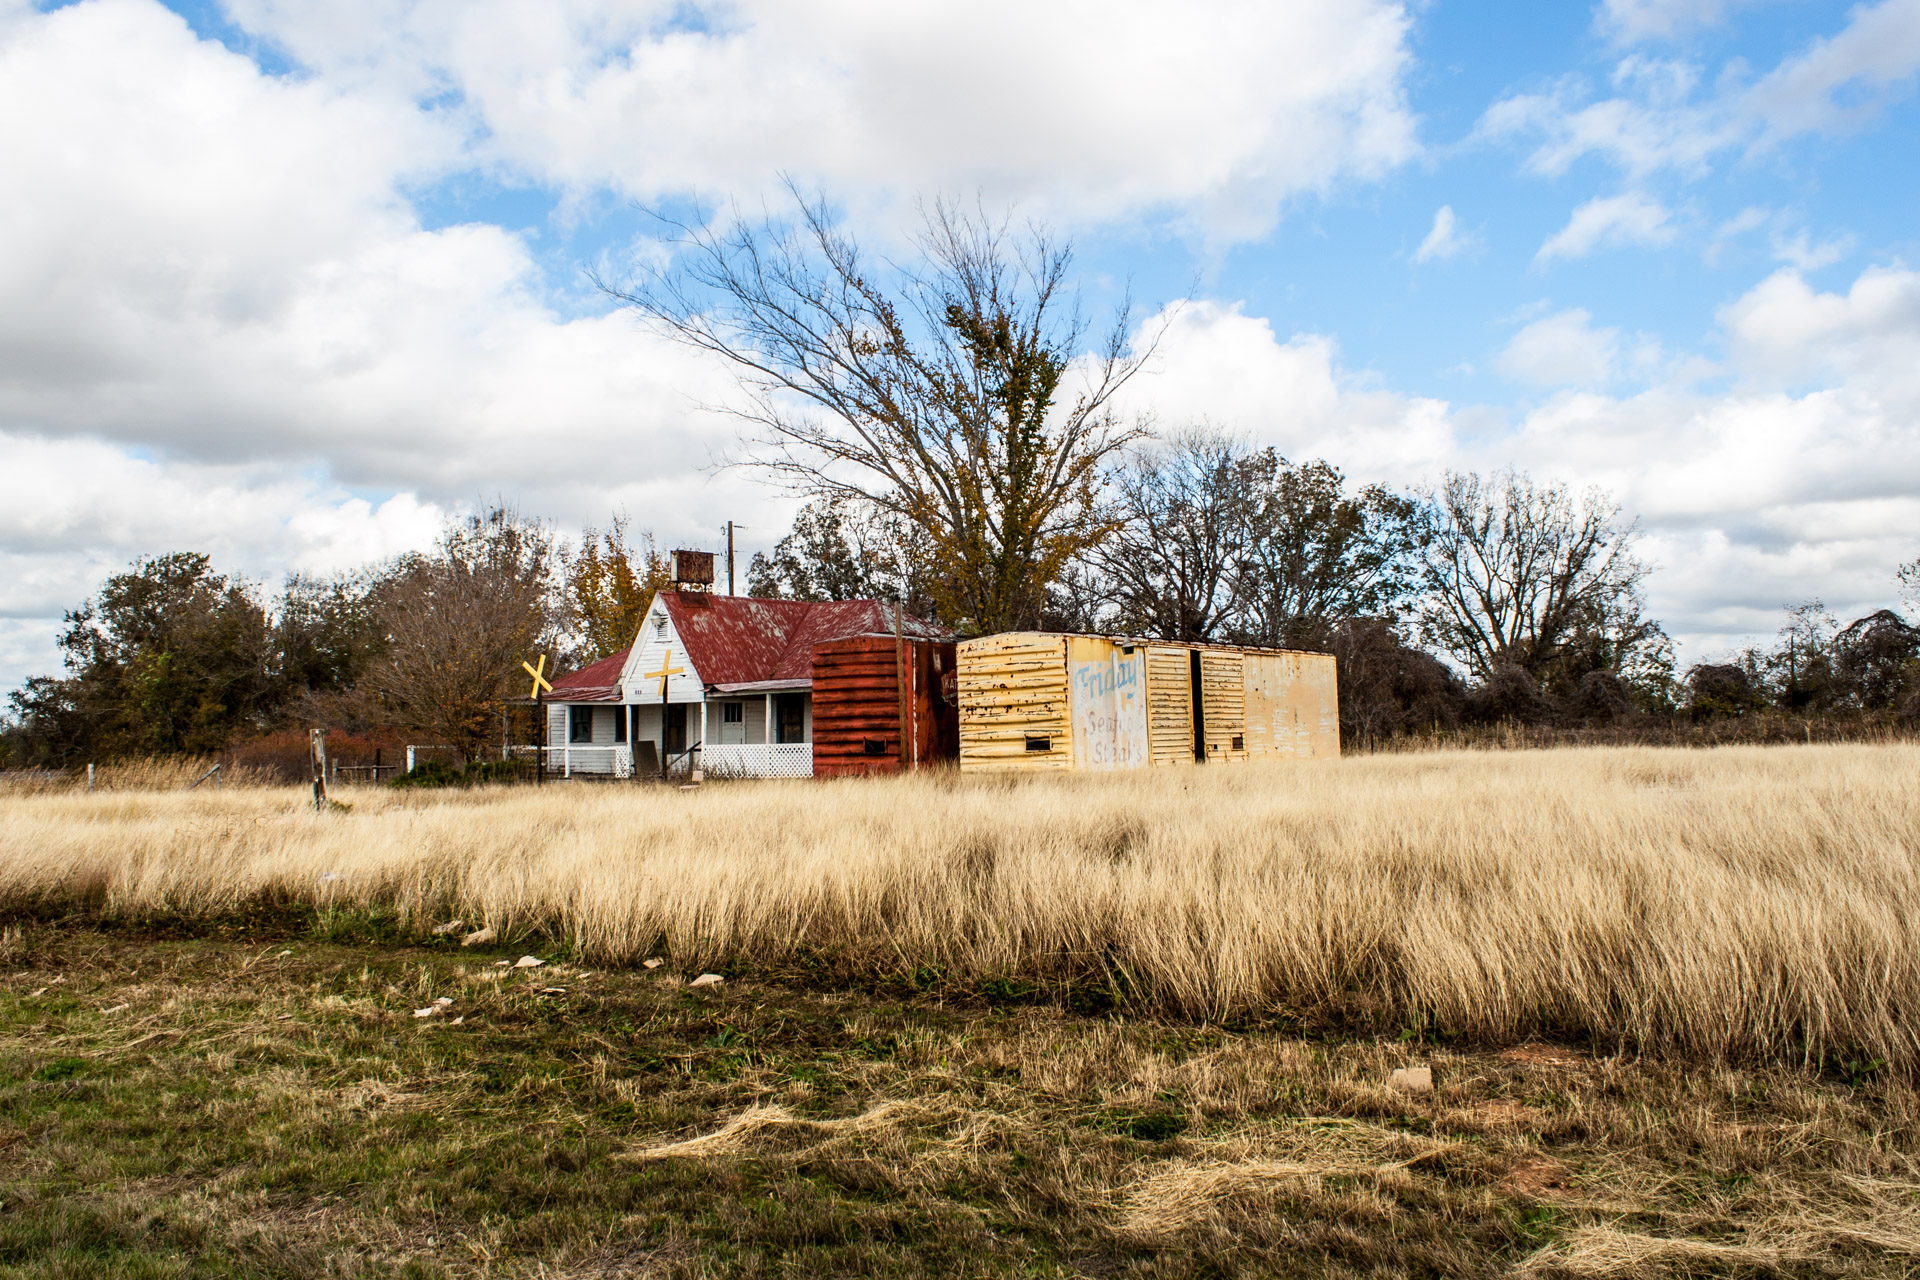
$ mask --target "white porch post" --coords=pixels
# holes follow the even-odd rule
[[[700,751],[700,763],[704,766],[705,739],[707,731],[707,709],[708,705],[705,691],[703,687],[700,708],[700,722],[698,746]]]
[[[773,741],[772,694],[769,692],[763,695],[765,705],[763,721],[763,745],[771,745]]]

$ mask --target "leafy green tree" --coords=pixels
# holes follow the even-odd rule
[[[37,763],[60,765],[82,759],[141,754],[206,753],[220,751],[234,736],[264,728],[284,691],[269,612],[250,583],[215,573],[204,554],[180,552],[136,560],[128,571],[110,577],[91,600],[67,614],[59,641],[69,675],[35,679],[10,696],[25,754]]]
[[[275,632],[280,672],[291,692],[343,694],[354,689],[365,671],[383,654],[386,642],[379,623],[379,594],[386,576],[377,568],[368,568],[326,577],[299,573],[288,575],[275,608]]]
[[[1249,530],[1234,569],[1234,589],[1241,608],[1235,636],[1246,643],[1276,647],[1326,649],[1333,627],[1341,620],[1365,617],[1395,620],[1411,589],[1416,501],[1375,484],[1349,494],[1342,472],[1323,459],[1295,465],[1270,448],[1250,456],[1244,466],[1245,520]]]

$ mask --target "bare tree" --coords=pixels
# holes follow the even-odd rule
[[[1160,444],[1136,452],[1111,476],[1124,522],[1091,556],[1091,582],[1109,605],[1113,625],[1121,631],[1186,641],[1211,641],[1234,614],[1233,572],[1242,555],[1249,530],[1246,510],[1250,500],[1248,455],[1228,437],[1202,429],[1188,429]]]
[[[1269,448],[1247,458],[1242,466],[1242,517],[1248,529],[1233,575],[1233,590],[1241,608],[1236,637],[1254,644],[1319,650],[1329,646],[1336,623],[1357,618],[1393,619],[1411,587],[1413,524],[1418,504],[1377,484],[1349,494],[1341,470],[1322,459],[1295,465]]]
[[[629,288],[602,287],[682,341],[732,362],[747,395],[735,412],[755,429],[753,465],[811,497],[864,502],[901,516],[923,534],[936,571],[929,587],[947,620],[978,633],[1017,628],[1038,620],[1050,581],[1112,528],[1098,495],[1100,465],[1139,432],[1117,421],[1110,402],[1151,352],[1129,346],[1129,308],[1123,305],[1091,352],[1083,350],[1088,328],[1066,285],[1072,251],[1036,227],[1016,235],[1005,222],[940,201],[926,211],[917,266],[901,269],[867,259],[819,200],[809,203],[793,188],[798,222],[736,218],[719,230],[668,220],[676,261]]]
[[[1562,484],[1537,485],[1524,474],[1509,470],[1489,477],[1449,472],[1438,490],[1428,495],[1421,536],[1425,595],[1420,617],[1426,639],[1452,654],[1482,680],[1501,667],[1517,667],[1539,681],[1585,635],[1597,631],[1619,638],[1659,636],[1659,628],[1642,617],[1639,587],[1648,570],[1630,552],[1637,526],[1618,524],[1619,507],[1597,490],[1575,500]]]
[[[473,759],[499,726],[501,709],[514,690],[522,660],[554,644],[556,547],[551,529],[502,505],[449,525],[432,553],[404,558],[379,590],[378,615],[387,640],[385,654],[367,675],[368,684],[397,724],[457,749],[465,759]]]

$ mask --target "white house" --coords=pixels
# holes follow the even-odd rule
[[[698,767],[719,776],[803,777],[812,775],[812,649],[824,641],[895,631],[894,606],[882,601],[807,602],[718,595],[706,592],[665,590],[656,593],[632,647],[554,681],[548,699],[547,741],[550,773],[632,776],[637,759],[641,772]],[[945,638],[943,629],[909,615],[899,621],[910,637]]]

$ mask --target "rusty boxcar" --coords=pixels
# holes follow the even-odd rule
[[[1337,756],[1340,750],[1334,659],[1324,654],[1060,633],[1002,633],[958,645],[959,757],[963,770],[1125,769],[1185,763]]]
[[[953,642],[874,634],[840,639],[816,645],[812,655],[813,730],[813,776],[818,777],[897,773],[955,759],[958,751],[958,720],[955,699],[956,648]]]

